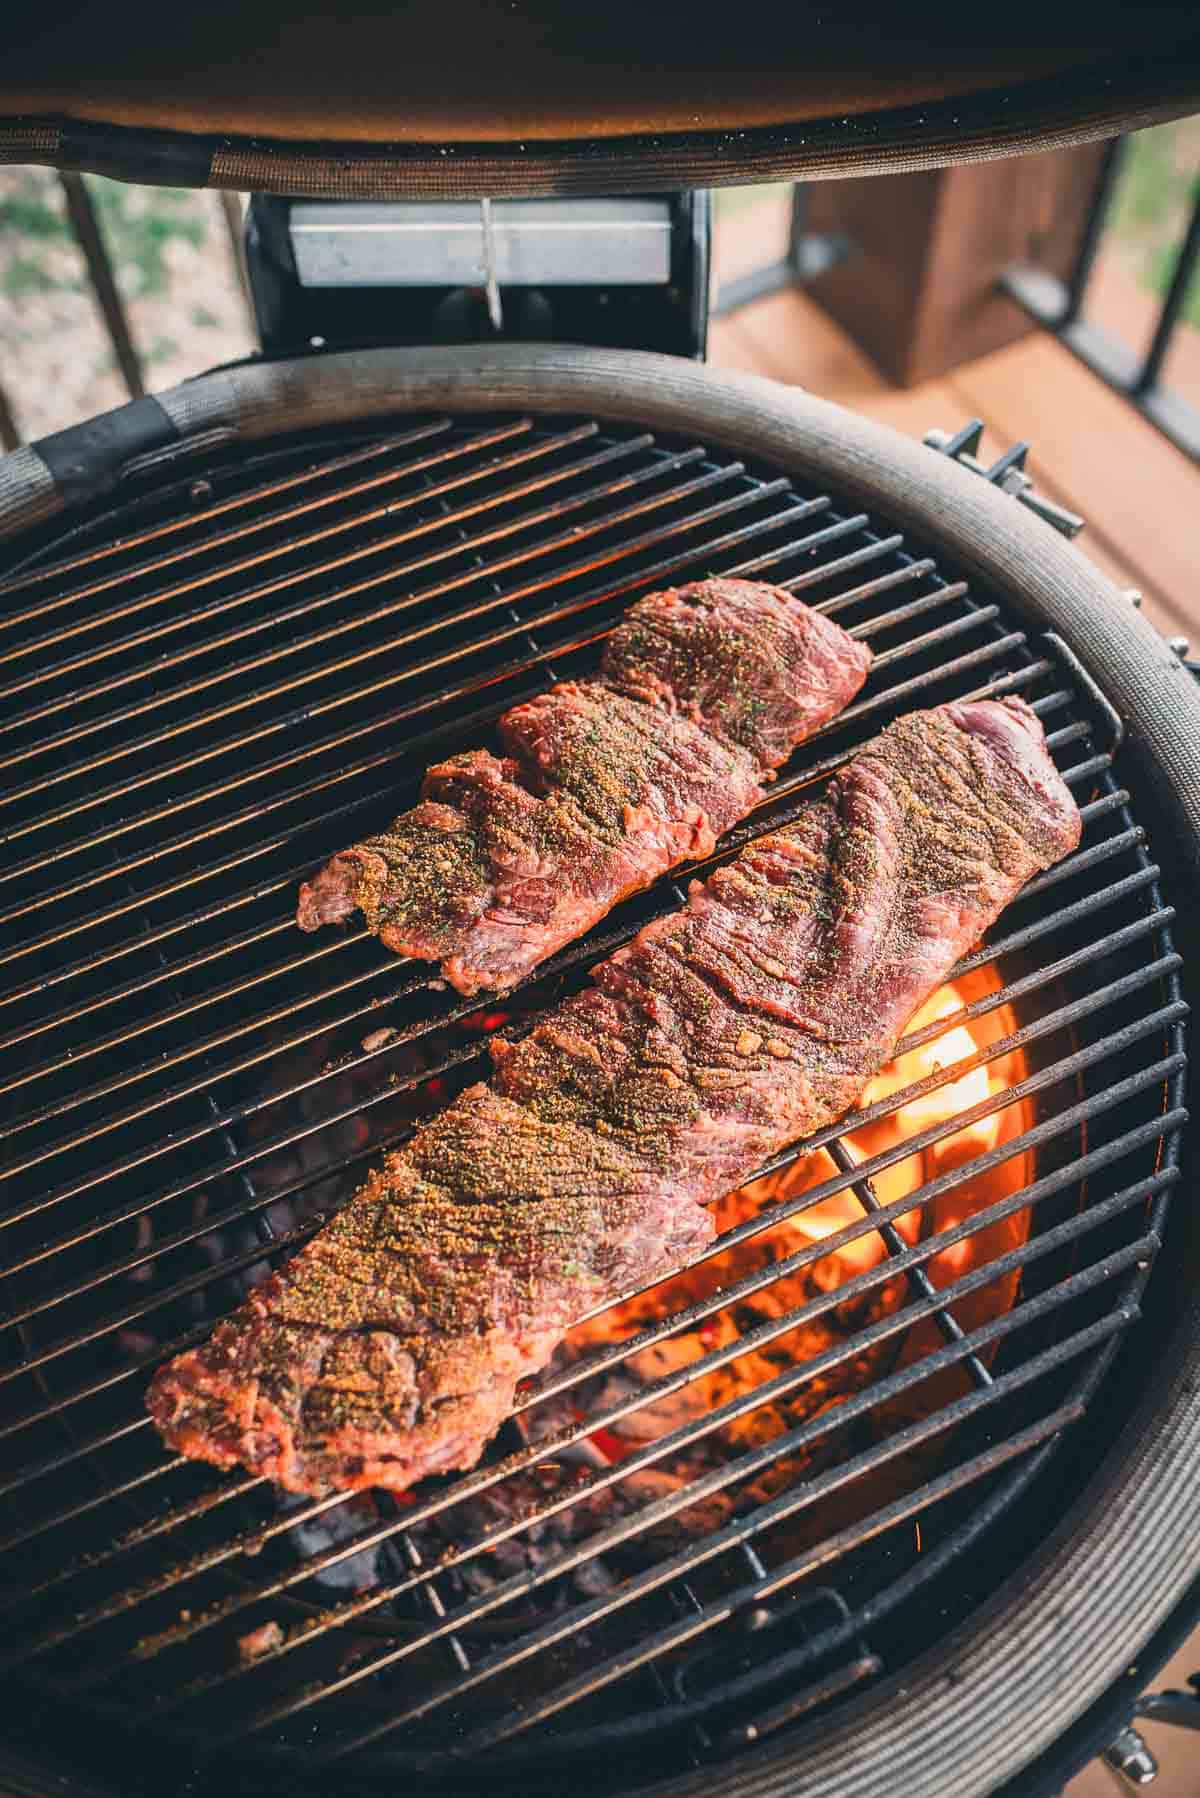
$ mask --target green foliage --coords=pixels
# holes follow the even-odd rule
[[[1200,138],[1195,121],[1188,120],[1133,133],[1128,140],[1109,223],[1113,241],[1134,266],[1140,286],[1162,298],[1169,288],[1190,211],[1200,190],[1200,175],[1197,171]],[[1200,329],[1200,279],[1192,279],[1181,316],[1189,324]]]
[[[168,245],[177,238],[199,247],[207,240],[208,222],[193,193],[186,189],[140,188],[98,177],[88,177],[88,187],[99,218],[100,228],[122,291],[130,298],[164,293],[168,285]],[[3,261],[0,285],[12,297],[48,291],[77,290],[87,281],[68,271],[72,262],[57,252],[73,241],[55,177],[29,169],[14,190],[0,196],[0,250],[8,252]]]
[[[66,239],[68,228],[63,215],[52,202],[55,192],[47,182],[31,171],[26,171],[16,193],[0,196],[0,234],[17,233],[37,239]]]
[[[179,237],[199,248],[207,236],[206,221],[195,209],[196,196],[186,189],[158,188],[132,188],[125,184],[97,177],[89,183],[111,259],[127,291],[132,295],[159,294],[167,288],[167,245]]]

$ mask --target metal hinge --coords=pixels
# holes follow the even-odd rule
[[[1084,518],[1038,493],[1031,479],[1023,470],[1030,446],[1027,442],[1017,443],[988,468],[976,456],[984,428],[982,420],[974,419],[953,434],[937,428],[927,431],[923,440],[926,445],[949,456],[966,468],[1012,496],[1066,537],[1073,538],[1085,527]]]

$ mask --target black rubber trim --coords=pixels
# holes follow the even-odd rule
[[[179,441],[179,430],[156,398],[147,396],[41,439],[31,446],[49,470],[66,506],[75,506],[111,493],[130,460],[167,447]]]
[[[97,174],[128,182],[201,188],[210,183],[213,156],[218,140],[163,130],[140,129],[64,119],[55,121],[59,134],[58,148],[53,160],[54,166]]]

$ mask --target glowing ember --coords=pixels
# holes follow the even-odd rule
[[[963,1020],[891,1063],[870,1083],[860,1104],[863,1109],[964,1062],[962,1073],[846,1136],[845,1146],[858,1162],[883,1154],[1010,1088],[1026,1071],[1019,1051],[973,1067],[976,1057],[1016,1028],[1012,1011],[1004,1005]],[[736,1398],[743,1398],[780,1372],[811,1359],[900,1308],[910,1293],[899,1275],[824,1311],[820,1317],[749,1349],[662,1400],[643,1406],[590,1440],[603,1461],[614,1462],[637,1445]],[[848,1187],[575,1329],[566,1346],[569,1360],[600,1343],[627,1337],[669,1313],[721,1292],[740,1279],[861,1222],[868,1213]],[[621,1377],[584,1401],[590,1406],[620,1397],[623,1388],[680,1369],[823,1294],[830,1294],[884,1260],[888,1252],[880,1231],[872,1229],[718,1312],[698,1326],[631,1356]],[[748,1412],[708,1438],[707,1459],[772,1439],[846,1397],[892,1368],[921,1358],[943,1342],[933,1319],[851,1357],[789,1395]],[[879,1205],[890,1206],[916,1193],[927,1182],[1017,1137],[1030,1121],[1027,1104],[1017,1103],[972,1122],[875,1173],[871,1186]],[[1026,1153],[981,1171],[963,1185],[899,1215],[894,1227],[908,1245],[944,1232],[1028,1183],[1032,1159]],[[791,1198],[836,1176],[835,1161],[824,1151],[726,1197],[717,1208],[718,1230],[725,1234],[772,1202]],[[939,1252],[924,1265],[939,1289],[1026,1240],[1030,1215],[1024,1210]],[[983,969],[936,993],[911,1022],[909,1034],[960,1014],[998,988],[995,975]],[[1019,1277],[1012,1274],[954,1303],[953,1314],[969,1330],[1013,1305]],[[923,1412],[963,1389],[964,1371],[954,1368],[936,1382],[927,1381],[907,1403]],[[799,1469],[783,1464],[754,1489],[756,1498],[791,1482]]]

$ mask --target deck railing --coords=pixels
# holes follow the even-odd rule
[[[1115,337],[1088,315],[1087,305],[1093,274],[1112,222],[1113,201],[1130,140],[1121,137],[1110,144],[1100,168],[1074,269],[1065,281],[1043,269],[1026,265],[1010,266],[1000,278],[1004,289],[1033,317],[1190,456],[1200,460],[1200,409],[1163,381],[1165,369],[1200,262],[1200,173],[1196,177],[1190,213],[1175,250],[1173,269],[1152,333],[1141,353]],[[144,363],[124,305],[105,235],[86,176],[60,173],[66,218],[83,258],[93,299],[129,397],[140,398],[146,390]],[[715,311],[721,313],[824,269],[848,251],[845,242],[810,237],[804,226],[804,189],[796,186],[788,257],[723,289]],[[239,196],[222,192],[220,199],[227,249],[249,306]],[[0,446],[16,449],[22,437],[0,375]]]
[[[1129,138],[1113,139],[1100,168],[1074,269],[1065,282],[1039,268],[1021,265],[1008,268],[1000,279],[1005,290],[1040,324],[1048,329],[1099,377],[1126,398],[1180,448],[1200,461],[1200,408],[1164,383],[1163,376],[1169,353],[1183,324],[1184,307],[1200,261],[1200,171],[1195,175],[1189,216],[1174,248],[1173,269],[1148,341],[1140,353],[1087,315],[1086,308],[1096,264],[1112,222],[1113,202],[1129,150]]]
[[[88,285],[120,376],[130,399],[142,398],[146,391],[145,360],[129,321],[103,225],[87,177],[74,173],[61,173],[56,177],[61,187],[65,218],[83,259]],[[242,240],[242,209],[239,195],[222,191],[218,199],[225,226],[226,248],[249,307],[250,303]],[[0,445],[5,451],[20,447],[22,436],[13,407],[6,395],[0,369]]]

